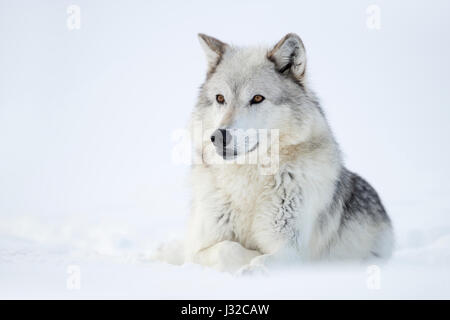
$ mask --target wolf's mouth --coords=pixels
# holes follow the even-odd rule
[[[217,153],[222,156],[224,160],[232,160],[236,158],[239,154],[236,149],[231,150],[227,149],[224,149],[220,150],[216,149]],[[249,153],[253,151],[258,147],[259,143],[258,141],[252,148],[244,153],[244,154]]]

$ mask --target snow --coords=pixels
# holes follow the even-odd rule
[[[196,1],[192,3],[171,1],[156,3],[145,1],[110,2],[104,1],[0,1],[0,298],[219,298],[230,299],[253,298],[282,299],[313,298],[446,298],[450,298],[450,160],[449,143],[450,95],[448,88],[450,77],[450,3],[446,1],[382,1],[336,3],[330,0],[318,3],[278,1],[275,9],[273,1],[222,2]],[[273,44],[288,32],[297,32],[306,44],[311,83],[321,99],[331,125],[344,152],[347,166],[369,180],[379,192],[394,223],[397,242],[395,254],[389,262],[374,269],[362,264],[300,266],[294,269],[273,270],[268,276],[236,277],[194,265],[175,266],[148,261],[152,250],[161,242],[179,238],[183,233],[189,210],[189,189],[185,181],[188,167],[173,160],[174,133],[185,126],[205,72],[205,61],[196,37],[198,31],[238,44]],[[372,3],[381,8],[381,30],[369,30],[366,25],[366,9]],[[81,29],[69,31],[66,26],[67,6],[77,4],[81,10]],[[74,269],[79,271],[79,289],[68,284]],[[379,270],[379,279],[373,276]]]

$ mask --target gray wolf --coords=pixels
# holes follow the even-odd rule
[[[193,262],[230,272],[245,272],[273,266],[315,261],[386,259],[390,257],[395,242],[391,222],[375,189],[361,177],[344,166],[340,150],[317,98],[307,82],[307,63],[305,47],[299,36],[290,33],[270,48],[258,47],[237,47],[200,33],[199,39],[207,59],[207,75],[200,91],[190,124],[191,133],[201,126],[204,133],[193,149],[198,160],[192,165],[190,179],[192,187],[192,210],[183,247],[183,261]],[[263,165],[258,161],[251,163],[242,160],[258,154],[262,148],[262,135],[256,129],[264,129],[272,137],[276,131],[276,148],[268,142],[263,150],[267,155],[276,150],[276,167],[268,174],[261,171]]]

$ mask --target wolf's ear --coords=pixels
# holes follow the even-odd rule
[[[306,52],[302,41],[299,36],[293,33],[290,33],[285,36],[275,45],[273,49],[269,51],[267,57],[274,63],[277,70],[283,74],[290,74],[298,81],[302,82],[304,78],[306,66]]]
[[[209,70],[213,69],[219,62],[226,49],[228,45],[213,37],[211,37],[201,33],[198,34],[200,43],[207,57]]]

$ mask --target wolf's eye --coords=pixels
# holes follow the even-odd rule
[[[250,104],[256,104],[260,103],[266,99],[261,95],[255,95],[250,102]]]
[[[224,96],[219,94],[217,95],[216,96],[216,101],[220,104],[224,104],[225,100]]]

